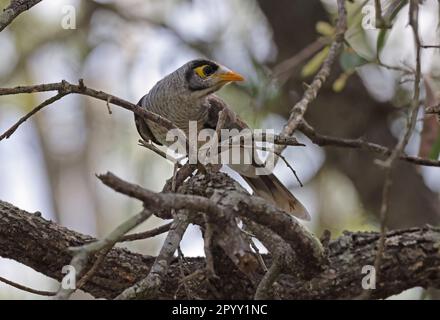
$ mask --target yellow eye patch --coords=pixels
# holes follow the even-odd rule
[[[201,66],[194,69],[194,70],[200,77],[205,78],[206,76],[203,70],[206,65],[202,66]]]
[[[203,65],[196,68],[194,70],[201,78],[205,78],[214,74],[218,67],[206,64],[207,65]]]

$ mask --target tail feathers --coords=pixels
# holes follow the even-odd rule
[[[242,176],[251,187],[255,194],[271,202],[279,208],[296,217],[305,220],[310,221],[311,217],[305,208],[278,179],[275,175],[271,174],[272,175],[264,175],[253,177]]]

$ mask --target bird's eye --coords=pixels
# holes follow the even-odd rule
[[[211,75],[215,72],[214,68],[210,65],[206,65],[203,69],[203,71],[206,76],[210,76]]]
[[[194,69],[194,70],[201,78],[205,78],[210,76],[215,73],[215,71],[218,69],[214,67],[216,66],[210,65],[203,65],[201,66]]]

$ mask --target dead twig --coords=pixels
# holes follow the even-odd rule
[[[170,228],[172,223],[171,222],[164,225],[158,227],[154,229],[143,232],[132,234],[126,235],[122,237],[117,241],[119,242],[123,242],[141,240],[149,238],[151,238],[169,231]]]
[[[376,274],[376,281],[381,278],[379,272],[385,249],[386,228],[386,224],[389,201],[389,196],[392,184],[392,172],[395,161],[402,153],[408,142],[415,127],[420,103],[421,62],[421,44],[419,36],[418,27],[419,4],[417,0],[410,0],[409,17],[409,23],[413,32],[416,51],[416,61],[415,80],[413,90],[414,91],[410,109],[409,120],[407,123],[404,134],[395,147],[388,158],[384,161],[376,161],[385,168],[385,180],[382,193],[382,201],[380,213],[380,222],[381,222],[379,243],[377,252],[374,263]],[[371,294],[371,290],[367,290],[360,297],[367,300]]]
[[[78,85],[72,84],[64,80],[60,82],[28,86],[20,86],[12,88],[0,88],[0,96],[5,95],[12,95],[16,94],[29,93],[53,91],[58,91],[58,94],[36,107],[14,124],[13,126],[0,136],[0,140],[10,137],[13,132],[24,122],[30,117],[45,107],[51,104],[62,97],[71,94],[79,94],[92,97],[106,102],[111,101],[111,103],[118,106],[131,111],[143,118],[154,122],[168,129],[175,129],[179,130],[174,124],[165,118],[144,109],[137,105],[131,103],[125,100],[102,91],[99,91],[86,87],[82,79],[80,79]]]
[[[50,105],[68,94],[62,91],[60,92],[54,96],[46,100],[33,109],[28,113],[24,116],[19,119],[15,124],[2,134],[0,136],[0,141],[6,138],[7,139],[17,130],[19,126],[29,119],[32,116],[45,107]]]
[[[55,296],[57,292],[46,291],[42,290],[38,290],[22,285],[2,277],[0,277],[0,282],[2,282],[18,289],[24,291],[34,294],[38,295],[47,296]]]
[[[393,150],[381,145],[363,140],[364,139],[353,139],[341,138],[324,135],[317,133],[313,127],[303,120],[299,126],[300,131],[310,139],[314,144],[327,147],[328,146],[366,150],[375,153],[386,156],[390,156]],[[397,157],[401,160],[411,163],[419,165],[440,167],[440,161],[436,160],[428,159],[401,154]]]
[[[182,238],[188,226],[189,222],[187,216],[183,214],[177,214],[173,222],[164,244],[161,249],[159,254],[150,270],[149,275],[134,285],[126,289],[116,297],[117,300],[136,299],[154,299],[163,281],[174,253],[177,249]]]
[[[70,248],[75,253],[70,263],[75,269],[77,278],[81,276],[76,289],[66,289],[61,286],[55,298],[56,299],[68,299],[73,292],[77,289],[80,288],[92,277],[107,254],[120,239],[124,235],[129,231],[152,216],[152,212],[144,208],[141,212],[124,222],[103,239],[78,247]],[[97,258],[91,268],[83,275],[82,274],[86,267],[90,257],[98,252]]]
[[[318,93],[330,74],[332,65],[343,45],[345,32],[347,28],[347,24],[345,4],[345,0],[337,0],[338,8],[338,22],[337,20],[335,39],[331,45],[327,56],[322,64],[321,68],[315,76],[313,80],[304,93],[302,99],[295,104],[291,111],[290,116],[281,133],[281,136],[291,136],[297,128],[304,116],[310,103],[317,97]],[[275,148],[276,153],[282,153],[286,146],[280,145]],[[278,161],[275,158],[275,163]]]

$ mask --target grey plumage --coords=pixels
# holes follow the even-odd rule
[[[235,128],[240,130],[248,127],[221,99],[212,94],[230,81],[242,80],[241,76],[212,61],[199,59],[187,63],[158,82],[138,103],[141,107],[167,118],[188,135],[189,120],[196,121],[198,130],[205,128],[215,129],[217,124],[219,111],[224,110],[226,117],[224,128],[231,129]],[[309,220],[310,216],[302,205],[273,174],[260,176],[255,174],[255,167],[249,164],[236,164],[228,166],[240,173],[256,194],[275,204],[281,209],[303,219]],[[151,121],[146,121],[135,115],[135,121],[139,133],[144,140],[153,142],[160,145],[168,145],[171,143],[166,140],[166,135],[168,130]]]

